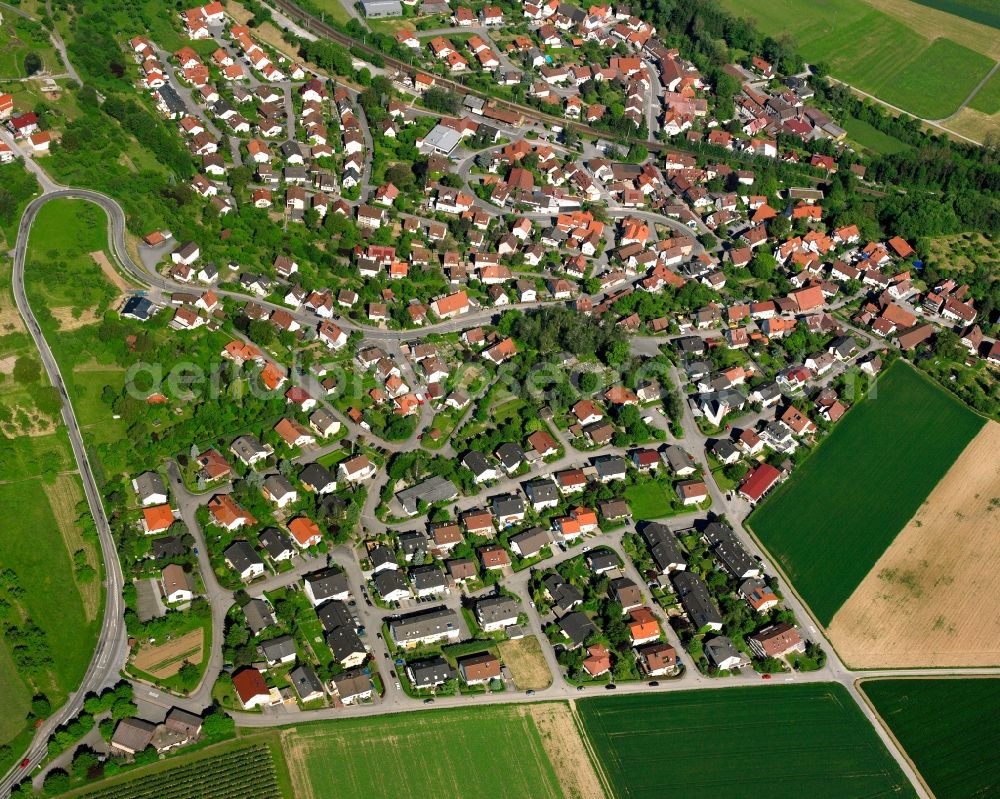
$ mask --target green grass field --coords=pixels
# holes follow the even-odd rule
[[[989,115],[997,114],[1000,110],[1000,70],[998,70],[976,94],[970,102],[970,107],[976,110]]]
[[[29,444],[17,447],[20,462],[25,462],[25,469],[15,482],[0,483],[0,563],[4,569],[13,570],[24,593],[17,601],[20,610],[43,631],[52,666],[26,676],[15,662],[7,645],[0,645],[0,701],[6,709],[0,720],[0,747],[5,747],[0,755],[0,772],[12,766],[30,740],[32,731],[28,718],[32,696],[43,692],[55,707],[61,705],[82,679],[96,643],[100,620],[87,621],[81,596],[74,582],[72,562],[40,478],[23,476],[38,473],[40,462],[29,460],[35,454]],[[53,456],[66,457],[64,435],[51,435],[18,441],[53,443]],[[5,453],[7,440],[0,438],[0,461]]]
[[[846,690],[836,683],[731,688],[585,699],[576,703],[583,725],[617,799],[657,799],[662,796],[695,797],[766,796],[770,799],[810,797],[910,797],[916,794]]]
[[[103,210],[91,203],[78,200],[56,200],[49,202],[41,209],[32,227],[29,241],[30,249],[29,261],[26,265],[26,281],[29,287],[29,299],[40,297],[48,307],[67,306],[78,309],[98,308],[98,313],[117,292],[88,253],[107,249],[107,218]]]
[[[1000,8],[994,0],[912,0],[912,2],[961,17],[981,24],[1000,29]]]
[[[896,362],[877,379],[877,396],[870,395],[851,410],[835,429],[749,519],[752,529],[823,624],[828,623],[985,422],[943,389],[903,362]]]
[[[962,799],[996,795],[1000,781],[1000,723],[996,712],[997,698],[1000,693],[1000,679],[905,679],[865,681],[861,687],[915,765],[937,799]]]
[[[909,149],[908,145],[896,138],[880,131],[868,123],[853,117],[848,117],[843,120],[842,125],[847,132],[850,140],[866,150],[877,155],[898,153]]]
[[[833,76],[915,115],[930,119],[943,118],[953,113],[994,64],[988,57],[946,38],[938,38],[932,42],[900,20],[873,8],[862,0],[824,0],[822,4],[809,0],[771,0],[749,4],[744,0],[721,0],[722,5],[734,14],[756,20],[761,31],[773,35],[790,34],[803,57],[812,62],[826,62]]]
[[[539,734],[531,718],[522,716],[516,708],[500,706],[344,720],[301,727],[284,740],[294,784],[300,792],[299,780],[307,779],[311,787],[307,795],[343,799],[371,799],[375,797],[461,797],[465,799],[539,799],[563,797],[554,769],[546,757]]]

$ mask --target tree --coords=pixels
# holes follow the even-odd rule
[[[23,385],[36,382],[40,379],[41,371],[41,365],[39,361],[30,355],[22,355],[17,358],[14,365],[13,372],[14,379],[19,383]]]
[[[24,56],[24,65],[25,71],[28,76],[32,76],[41,70],[42,66],[42,60],[38,53],[30,51]]]
[[[579,388],[580,392],[586,395],[591,395],[596,391],[600,383],[600,379],[596,373],[587,371],[580,374],[579,381]]]
[[[184,686],[191,686],[197,684],[200,676],[198,667],[186,659],[178,671],[178,676]]]
[[[750,264],[750,272],[756,278],[762,280],[767,280],[773,278],[777,262],[771,254],[763,251],[758,251],[754,256]]]
[[[44,793],[50,796],[58,796],[64,793],[70,788],[71,782],[69,773],[62,769],[56,769],[49,771],[45,778],[43,788]]]
[[[72,760],[71,767],[71,771],[74,777],[78,779],[82,779],[88,776],[91,771],[96,768],[99,762],[97,754],[92,750],[86,747],[79,747]]]
[[[205,716],[202,728],[202,733],[205,738],[211,740],[219,740],[232,737],[235,733],[235,721],[220,709],[216,707],[209,714]]]
[[[51,712],[51,705],[50,700],[44,695],[40,694],[33,697],[31,705],[32,713],[36,718],[44,719],[48,717]]]
[[[118,720],[135,716],[138,711],[137,706],[130,700],[118,700],[113,704],[111,711],[113,719]]]

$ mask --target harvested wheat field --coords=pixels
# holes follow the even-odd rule
[[[204,640],[204,632],[202,628],[197,628],[176,639],[154,647],[141,647],[133,659],[133,664],[139,669],[157,678],[165,678],[177,673],[186,660],[196,665],[202,663]]]
[[[78,570],[76,580],[87,620],[91,621],[98,618],[102,588],[99,573],[100,566],[97,549],[93,542],[84,538],[81,527],[77,522],[78,516],[78,505],[84,498],[81,484],[76,473],[60,473],[52,483],[43,482],[43,487],[69,554],[75,559],[77,552],[82,551],[87,565],[93,570],[88,579],[82,579]]]
[[[566,799],[604,799],[606,795],[586,748],[573,711],[565,703],[540,703],[526,706],[526,710],[534,722],[546,754],[553,766]]]
[[[59,306],[50,309],[52,315],[59,323],[59,329],[62,331],[68,331],[77,329],[88,325],[98,323],[100,320],[93,308],[81,309],[76,309],[70,306]]]
[[[1000,424],[990,421],[968,446],[833,619],[827,632],[844,662],[856,668],[900,667],[993,666],[1000,664]]]
[[[546,688],[552,683],[552,676],[543,654],[537,637],[531,635],[519,639],[502,642],[498,647],[503,661],[510,671],[518,690],[538,690]]]

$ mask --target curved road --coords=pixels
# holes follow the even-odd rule
[[[62,414],[87,500],[98,533],[105,570],[105,605],[102,626],[95,651],[79,689],[71,693],[66,703],[54,713],[39,727],[25,756],[29,762],[22,768],[17,766],[0,781],[0,794],[5,795],[43,759],[47,752],[47,739],[56,728],[79,713],[87,693],[96,692],[116,682],[127,653],[127,640],[123,617],[124,609],[122,597],[123,575],[114,542],[72,404],[68,396],[58,365],[29,305],[24,287],[24,272],[30,229],[39,211],[46,202],[57,197],[87,199],[107,209],[113,205],[121,215],[121,209],[109,198],[89,192],[60,190],[43,194],[28,206],[21,219],[15,249],[12,281],[16,305],[33,339],[52,385],[59,391],[62,402]],[[109,221],[109,238],[113,228]],[[115,219],[109,210],[109,220]]]

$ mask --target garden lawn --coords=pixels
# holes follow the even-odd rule
[[[677,501],[676,495],[667,481],[650,480],[649,482],[630,485],[624,490],[624,495],[630,506],[633,518],[637,520],[651,520],[679,514],[696,508],[675,507],[673,503]]]
[[[1000,782],[1000,723],[996,711],[997,698],[1000,693],[1000,679],[898,679],[865,681],[860,686],[938,799],[961,799],[994,795]]]
[[[745,687],[594,698],[576,702],[579,716],[616,799],[658,799],[663,796],[729,799],[735,796],[765,796],[771,799],[878,797],[914,797],[915,792],[845,688],[835,683]]]
[[[822,624],[826,626],[984,423],[983,419],[905,362],[896,362],[880,376],[871,393],[848,412],[830,435],[749,518],[749,525]]]
[[[544,751],[539,733],[532,719],[516,707],[495,706],[343,720],[300,727],[282,737],[296,795],[345,799],[399,796],[420,797],[461,797],[465,799],[540,799],[564,797],[554,770]]]
[[[843,122],[843,126],[851,140],[865,149],[876,155],[893,154],[907,150],[910,147],[900,140],[877,129],[868,123],[853,117],[847,117]]]

